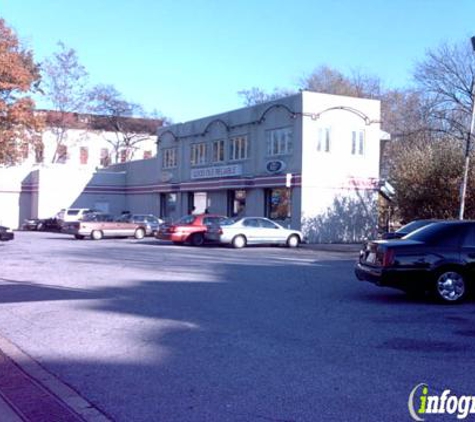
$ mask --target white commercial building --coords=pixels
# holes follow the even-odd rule
[[[82,189],[67,206],[99,207],[117,213],[124,211],[153,213],[172,220],[190,212],[211,212],[230,216],[243,215],[267,216],[287,226],[302,229],[312,242],[346,242],[357,241],[376,228],[376,205],[379,172],[380,120],[380,102],[375,100],[331,95],[304,91],[278,100],[188,122],[160,128],[157,135],[158,150],[155,158],[116,165],[94,173],[89,180],[81,180]],[[39,182],[33,181],[30,186],[38,186],[38,193],[31,189],[30,196],[42,195],[41,172],[46,170],[39,170]],[[54,181],[45,191],[45,201],[54,196]],[[72,171],[77,181],[82,178]]]

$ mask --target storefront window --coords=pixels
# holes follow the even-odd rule
[[[289,189],[285,188],[277,188],[275,189],[269,189],[267,193],[267,215],[270,219],[277,220],[282,220],[290,217],[290,194]]]

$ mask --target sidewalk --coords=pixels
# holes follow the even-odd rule
[[[2,422],[24,422],[17,414],[7,403],[0,395],[0,413]]]
[[[110,422],[109,418],[82,397],[74,390],[46,370],[16,346],[0,335],[0,422]]]

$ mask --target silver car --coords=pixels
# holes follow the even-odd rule
[[[236,248],[242,248],[248,245],[268,244],[271,245],[285,245],[292,248],[298,247],[303,240],[303,236],[301,232],[296,230],[287,229],[276,223],[266,218],[260,217],[244,217],[237,220],[230,219],[226,220],[219,225],[210,226],[205,233],[205,238],[210,241],[231,245]]]

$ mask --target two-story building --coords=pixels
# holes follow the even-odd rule
[[[357,241],[375,232],[377,222],[377,200],[381,130],[380,125],[380,101],[324,94],[304,91],[281,99],[187,122],[159,128],[157,135],[157,153],[154,158],[113,165],[82,176],[76,171],[72,179],[81,181],[71,189],[67,176],[55,177],[55,170],[44,170],[21,184],[22,200],[18,202],[31,211],[18,214],[24,217],[34,213],[40,203],[51,213],[53,207],[59,208],[60,198],[68,197],[68,203],[60,206],[100,208],[116,214],[124,211],[154,213],[165,219],[174,220],[188,213],[208,212],[232,216],[248,215],[266,216],[284,225],[303,230],[310,242],[346,242]]]
[[[145,172],[127,170],[127,209],[155,211],[163,218],[175,219],[190,212],[212,212],[230,216],[243,215],[266,216],[288,226],[303,229],[312,241],[352,241],[376,227],[376,196],[379,166],[380,124],[380,101],[308,92],[302,92],[282,99],[159,129],[157,162],[153,177],[144,177]]]

